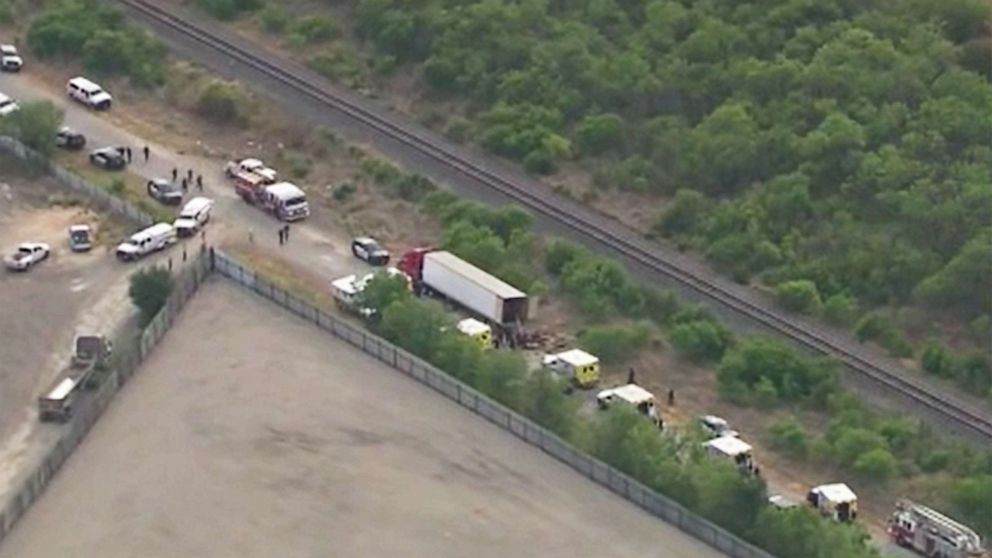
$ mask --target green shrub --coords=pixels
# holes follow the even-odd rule
[[[298,179],[302,179],[310,174],[312,161],[307,156],[299,152],[290,150],[286,150],[281,153],[281,158],[283,162],[289,169],[289,175],[294,178]]]
[[[823,305],[823,309],[822,316],[829,322],[841,326],[848,326],[852,324],[856,318],[858,311],[856,300],[846,294],[838,293],[827,298]]]
[[[217,124],[243,126],[248,125],[250,113],[249,99],[242,89],[237,85],[213,79],[202,88],[196,100],[195,110],[201,116]]]
[[[898,472],[898,464],[895,458],[888,450],[881,448],[878,448],[867,451],[856,458],[851,468],[857,473],[873,481],[884,483],[892,478]]]
[[[676,193],[671,203],[662,215],[655,228],[666,237],[673,237],[684,234],[691,234],[696,231],[701,224],[703,219],[711,204],[704,194],[694,190],[680,189]]]
[[[942,377],[952,377],[955,371],[955,364],[951,355],[944,346],[935,341],[932,341],[927,344],[921,357],[921,365],[924,370],[931,374]]]
[[[351,183],[346,182],[339,185],[334,189],[332,196],[334,200],[340,203],[345,203],[355,194],[357,190],[355,186]]]
[[[767,385],[773,387],[777,396],[789,401],[806,401],[823,404],[829,396],[837,391],[837,380],[835,372],[828,363],[803,358],[793,349],[776,340],[761,338],[751,338],[739,342],[725,354],[718,367],[718,382],[723,394],[753,391],[758,385],[762,385],[763,396],[769,395]]]
[[[333,20],[325,16],[307,16],[299,19],[292,24],[290,32],[292,41],[298,44],[314,44],[326,41],[332,39],[338,34],[338,30]]]
[[[992,367],[987,356],[982,353],[973,353],[962,360],[957,368],[957,377],[960,385],[971,392],[981,397],[989,396],[992,389]]]
[[[788,310],[808,314],[815,314],[820,311],[822,304],[817,286],[814,282],[807,280],[796,280],[781,283],[775,287],[775,293],[776,299],[781,306]]]
[[[581,331],[578,337],[579,346],[583,349],[598,357],[604,364],[619,364],[635,358],[641,350],[645,348],[650,340],[651,330],[650,326],[642,324],[593,326]]]
[[[37,152],[46,159],[52,155],[55,149],[55,138],[62,121],[63,111],[48,101],[31,101],[21,104],[20,109],[0,119],[0,134],[12,136]]]
[[[148,324],[165,304],[173,288],[173,281],[170,273],[166,268],[156,266],[140,270],[134,273],[130,280],[129,295],[133,303],[140,311],[143,323]]]
[[[623,120],[619,115],[612,113],[593,115],[586,116],[576,127],[576,139],[579,149],[586,154],[600,154],[612,149],[618,149],[622,147],[624,124]]]
[[[110,183],[109,190],[116,195],[120,196],[124,194],[126,190],[126,184],[123,179],[119,178],[114,178]]]
[[[722,358],[731,340],[731,334],[726,328],[711,320],[695,320],[676,325],[670,331],[669,338],[675,350],[679,355],[693,360],[704,361],[717,361]]]
[[[218,19],[225,20],[231,20],[247,12],[251,12],[257,10],[263,6],[264,0],[198,0],[199,6],[210,15]]]
[[[771,425],[768,430],[771,447],[795,458],[805,458],[808,450],[807,436],[804,428],[800,422],[793,417],[789,417]]]
[[[277,34],[281,34],[288,28],[290,21],[290,17],[284,9],[276,3],[269,2],[259,13],[258,17],[261,25],[264,30],[270,33]]]

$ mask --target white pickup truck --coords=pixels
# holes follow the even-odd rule
[[[229,161],[225,166],[225,173],[228,178],[233,178],[241,174],[253,174],[263,178],[266,184],[274,184],[277,180],[277,172],[273,169],[266,166],[261,160],[253,158],[247,158],[239,161]]]

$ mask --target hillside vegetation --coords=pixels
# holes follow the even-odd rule
[[[983,0],[753,0],[744,2],[669,0],[582,0],[564,3],[541,0],[358,0],[343,10],[338,3],[324,15],[293,19],[275,2],[258,12],[263,29],[287,35],[290,45],[303,45],[312,68],[352,83],[360,57],[342,43],[322,52],[312,45],[347,33],[346,17],[357,39],[369,48],[368,72],[413,71],[426,98],[451,101],[450,117],[435,115],[453,136],[470,138],[538,173],[553,173],[562,162],[577,161],[600,189],[632,191],[658,196],[656,232],[704,255],[715,266],[741,282],[759,280],[777,289],[786,308],[852,327],[867,318],[864,340],[877,341],[902,358],[916,353],[899,326],[908,325],[948,340],[946,332],[926,329],[934,312],[973,346],[989,337],[992,307],[992,111],[992,39],[989,34],[989,8]],[[312,39],[314,26],[333,30]],[[262,3],[250,1],[242,10],[258,9]],[[896,315],[891,308],[916,308]]]

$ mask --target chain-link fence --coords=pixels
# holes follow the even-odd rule
[[[414,378],[556,458],[592,480],[688,533],[735,558],[775,558],[771,554],[744,541],[735,535],[690,511],[674,501],[654,491],[627,475],[582,452],[553,433],[456,379],[430,364],[383,339],[329,314],[287,291],[273,284],[228,256],[217,251],[214,258],[216,271],[318,326],[394,368]]]
[[[10,155],[50,172],[61,184],[90,198],[98,206],[119,214],[133,221],[142,226],[149,226],[155,222],[152,216],[129,202],[121,199],[104,189],[90,184],[69,170],[50,164],[33,150],[12,137],[6,136],[0,136],[0,150]]]
[[[117,342],[111,371],[91,395],[83,398],[57,441],[47,453],[41,465],[27,478],[22,487],[7,503],[0,518],[0,542],[36,498],[106,408],[120,386],[128,380],[173,323],[178,313],[212,271],[216,271],[309,321],[394,368],[412,377],[549,454],[595,482],[607,488],[658,517],[735,558],[776,558],[771,554],[752,545],[612,467],[582,452],[553,433],[404,350],[345,321],[340,320],[285,290],[278,287],[223,253],[211,250],[209,255],[201,251],[177,277],[175,290],[162,310],[144,329],[139,337],[133,336]],[[0,136],[0,149],[20,159],[47,169],[64,185],[91,198],[99,205],[143,225],[155,222],[149,214],[103,189],[93,186],[71,172],[49,164],[31,150],[13,138]]]
[[[114,353],[105,373],[100,373],[100,381],[94,390],[84,392],[75,400],[70,420],[62,426],[41,425],[41,428],[61,428],[58,438],[44,453],[42,461],[24,480],[20,488],[4,504],[0,518],[0,543],[4,539],[14,525],[37,499],[53,476],[84,437],[109,404],[119,389],[134,373],[141,362],[155,346],[173,323],[177,315],[211,272],[209,255],[202,252],[175,274],[174,290],[165,305],[139,335],[128,331],[114,339]]]

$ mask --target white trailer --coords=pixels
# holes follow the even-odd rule
[[[421,277],[422,281],[428,288],[461,305],[496,325],[510,325],[524,322],[527,316],[528,306],[527,294],[446,251],[433,251],[424,254]]]
[[[818,486],[811,489],[807,495],[807,501],[809,505],[816,509],[823,515],[839,522],[850,522],[857,519],[858,497],[845,483],[835,483]]]
[[[928,557],[957,558],[973,558],[985,555],[981,538],[974,530],[926,506],[903,499],[896,502],[896,509],[889,523],[889,534],[898,545],[912,549],[921,554]]]

